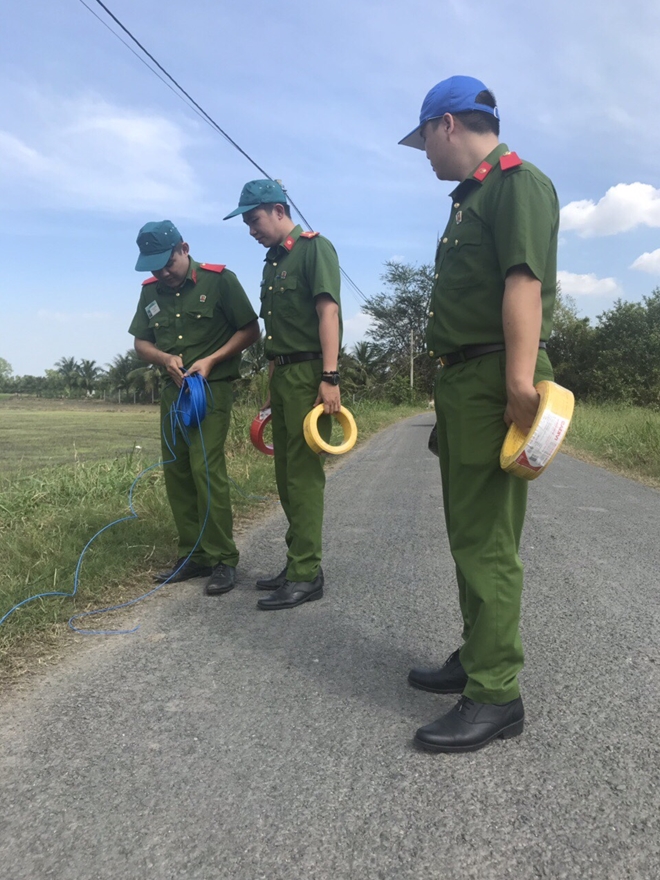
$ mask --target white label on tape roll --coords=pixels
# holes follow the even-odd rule
[[[565,436],[569,425],[569,420],[554,413],[550,410],[546,410],[541,419],[534,433],[521,454],[533,469],[538,469],[545,466]]]

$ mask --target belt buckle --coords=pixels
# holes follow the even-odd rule
[[[437,360],[440,367],[443,368],[447,366],[446,359],[444,356],[440,356]]]

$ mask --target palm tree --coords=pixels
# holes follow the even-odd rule
[[[102,367],[96,365],[96,361],[83,359],[78,366],[78,372],[79,374],[78,383],[85,391],[88,396],[92,394],[95,390],[99,380],[105,372]]]
[[[62,357],[55,365],[56,371],[62,379],[65,391],[70,396],[72,389],[78,385],[80,377],[79,367],[78,363],[74,357]]]
[[[158,368],[153,365],[143,365],[129,372],[127,378],[130,382],[130,387],[141,396],[146,396],[151,395],[151,401],[153,404],[159,395],[161,384],[161,376]]]
[[[112,389],[118,392],[118,397],[120,401],[122,392],[129,393],[132,389],[132,383],[129,377],[129,373],[144,365],[138,357],[134,350],[128,350],[125,355],[118,354],[113,359],[112,363],[108,365],[108,369],[107,373],[109,382]]]

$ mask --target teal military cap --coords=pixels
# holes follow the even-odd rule
[[[168,262],[176,245],[183,241],[181,234],[171,221],[165,220],[158,222],[149,222],[141,228],[136,239],[140,252],[135,268],[136,271],[149,271],[153,272],[163,268]]]
[[[222,219],[229,219],[240,214],[243,214],[263,204],[287,204],[287,198],[280,184],[274,180],[267,179],[263,180],[254,180],[249,182],[244,186],[239,199],[239,207]]]

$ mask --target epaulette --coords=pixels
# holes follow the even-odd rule
[[[523,160],[514,152],[509,152],[501,156],[499,162],[502,172],[519,166],[523,164]]]
[[[320,235],[320,233],[318,232],[301,232],[299,237],[305,237],[303,238],[311,239]]]
[[[156,282],[159,280],[155,277],[152,277],[148,278],[142,282],[142,286],[148,285]]]
[[[492,169],[494,167],[485,161],[483,161],[480,165],[476,172],[474,173],[473,178],[481,182],[485,179]]]
[[[214,264],[202,263],[199,267],[210,271],[220,273],[225,269],[225,265],[219,264]]]

